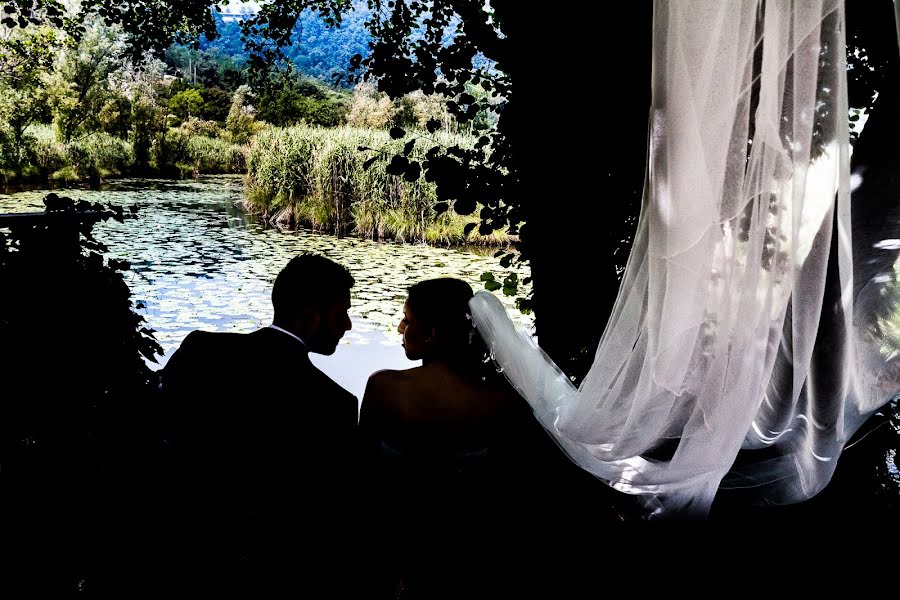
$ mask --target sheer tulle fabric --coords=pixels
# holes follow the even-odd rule
[[[527,334],[515,330],[499,302],[488,293],[477,293],[471,304],[476,326],[510,381],[529,400],[539,420],[577,464],[621,491],[643,495],[651,509],[661,513],[706,513],[720,485],[751,488],[761,501],[784,503],[807,499],[827,485],[843,446],[866,417],[900,390],[889,352],[872,321],[873,307],[893,301],[885,282],[853,282],[854,259],[851,233],[843,3],[836,0],[792,2],[658,0],[655,5],[649,164],[638,231],[619,295],[588,375],[577,390]],[[740,449],[757,449],[760,456],[733,468]]]

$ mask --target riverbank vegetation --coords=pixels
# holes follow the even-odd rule
[[[472,149],[497,115],[487,110],[461,125],[449,109],[455,98],[415,91],[393,99],[370,84],[330,85],[322,80],[338,74],[336,65],[307,65],[318,77],[300,76],[295,66],[309,63],[312,57],[298,54],[287,70],[261,75],[248,66],[246,55],[232,43],[239,35],[239,25],[215,17],[220,39],[193,47],[175,44],[167,49],[162,60],[132,61],[122,30],[95,17],[86,21],[82,32],[74,36],[62,25],[44,24],[11,29],[8,42],[0,50],[0,184],[47,183],[56,186],[95,184],[119,176],[187,178],[209,173],[246,174],[247,209],[279,227],[307,226],[336,234],[419,243],[499,245],[511,241],[505,230],[479,233],[477,213],[462,217],[438,200],[434,183],[419,173],[404,172],[391,162],[395,154],[423,160],[435,149]],[[368,37],[362,19],[341,39],[319,22],[318,28],[330,32],[313,39],[336,56],[361,48]],[[32,60],[15,62],[14,43],[26,48]],[[308,15],[306,28],[298,26],[296,35],[311,31],[313,15]],[[466,93],[484,97],[482,88],[471,85]],[[389,132],[403,130],[402,139],[394,139]]]

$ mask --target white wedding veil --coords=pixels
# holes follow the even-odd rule
[[[656,0],[654,10],[652,97],[649,125],[649,160],[640,220],[620,292],[587,376],[577,389],[528,335],[515,329],[498,300],[486,291],[477,293],[471,303],[475,325],[507,377],[532,406],[536,416],[574,462],[617,489],[642,496],[657,513],[706,514],[720,485],[751,488],[765,502],[786,503],[810,498],[828,483],[843,447],[866,418],[900,391],[894,357],[870,315],[896,297],[882,272],[869,281],[854,281],[854,267],[866,258],[853,255],[851,218],[844,10],[840,0],[677,0]],[[760,458],[734,465],[740,449],[757,449]]]

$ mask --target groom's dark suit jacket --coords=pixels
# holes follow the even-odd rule
[[[311,552],[329,564],[348,546],[355,502],[357,399],[313,366],[302,343],[281,331],[265,328],[249,334],[191,332],[162,372],[161,451],[165,457],[159,472],[167,499],[161,503],[165,534],[173,537],[172,551],[198,558],[251,560],[265,562],[294,560]]]

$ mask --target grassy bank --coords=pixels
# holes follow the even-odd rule
[[[245,192],[247,209],[280,226],[290,227],[302,224],[318,230],[340,234],[351,234],[374,239],[390,239],[403,242],[425,242],[431,244],[470,244],[501,245],[510,241],[503,231],[482,237],[474,231],[466,237],[464,230],[466,224],[479,221],[477,215],[462,216],[449,211],[438,216],[433,209],[437,201],[434,185],[421,177],[413,183],[387,173],[386,168],[391,154],[401,153],[405,140],[392,140],[386,131],[345,127],[328,129],[298,126],[287,128],[269,128],[259,133],[250,144]],[[434,138],[437,143],[446,146],[470,147],[477,141],[474,137],[451,134],[437,134]],[[385,150],[367,170],[362,164],[376,154],[359,150],[360,146]],[[421,139],[416,142],[415,154],[424,155],[433,142]]]
[[[242,173],[246,170],[245,147],[221,139],[204,136],[192,136],[173,128],[164,136],[157,136],[149,152],[149,162],[145,165],[136,165],[133,142],[102,132],[91,133],[66,143],[58,141],[51,126],[35,126],[28,129],[18,157],[14,158],[9,150],[0,154],[0,183],[5,184],[28,182],[52,182],[58,184],[90,182],[127,175],[144,175],[186,177],[199,174]]]

